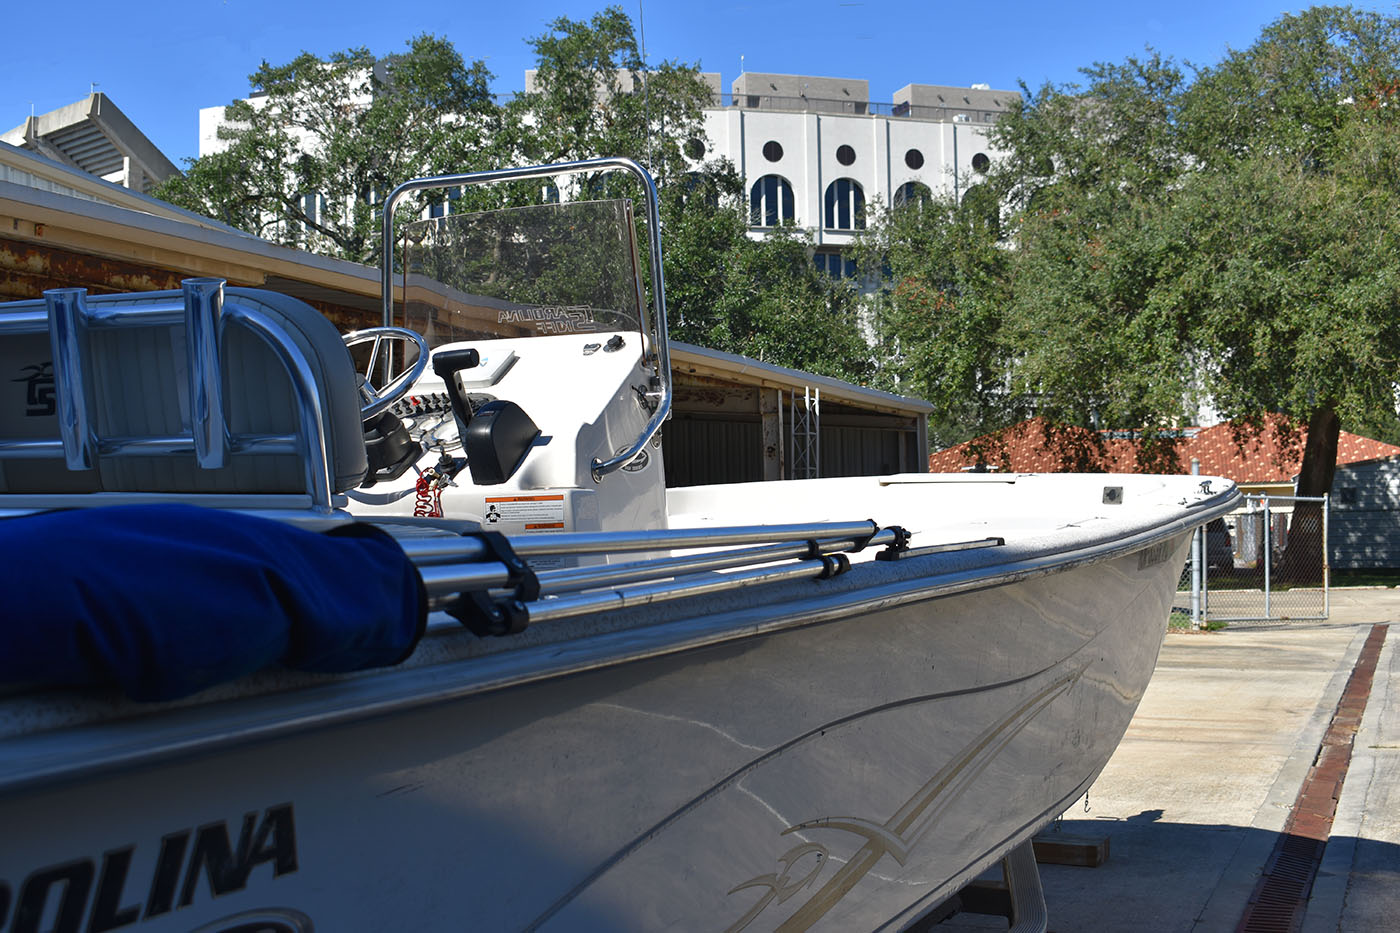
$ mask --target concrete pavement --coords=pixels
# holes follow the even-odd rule
[[[1238,626],[1215,633],[1167,635],[1153,680],[1118,751],[1087,796],[1064,814],[1062,833],[1110,837],[1110,858],[1098,868],[1041,866],[1051,931],[1188,931],[1206,933],[1234,930],[1302,785],[1372,623],[1400,621],[1400,590],[1380,588],[1334,590],[1329,621]],[[1304,920],[1304,933],[1363,933],[1400,928],[1400,657],[1400,625],[1396,625],[1383,647],[1326,850]],[[938,927],[942,930],[1006,929],[1005,921],[963,914]]]

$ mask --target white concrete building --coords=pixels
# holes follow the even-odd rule
[[[59,164],[142,194],[169,177],[179,174],[179,170],[126,116],[104,93],[96,92],[77,102],[42,115],[29,117],[25,122],[0,135],[0,142],[36,153]]]
[[[752,234],[760,235],[786,219],[811,231],[818,248],[816,261],[832,275],[852,275],[851,263],[842,261],[838,253],[864,225],[862,210],[877,199],[888,206],[944,190],[960,197],[1001,154],[988,140],[988,129],[1020,94],[1016,91],[911,84],[896,92],[891,103],[871,101],[867,81],[813,76],[743,73],[704,115],[709,144],[704,156],[730,158],[745,178]]]
[[[905,85],[890,102],[871,101],[867,80],[744,72],[732,82],[730,94],[723,93],[720,73],[704,72],[700,76],[711,89],[714,104],[703,113],[707,141],[691,140],[685,150],[699,161],[722,157],[731,161],[745,178],[751,236],[759,237],[788,219],[811,232],[817,247],[815,262],[833,276],[853,275],[854,264],[839,253],[864,225],[863,209],[877,201],[890,206],[944,191],[960,198],[1001,154],[989,143],[988,129],[1019,95],[1018,91],[916,84]],[[228,144],[216,136],[224,120],[223,106],[200,110],[200,155],[222,150]],[[365,86],[348,89],[352,101],[367,106],[370,92],[367,80]],[[622,91],[643,92],[630,73],[619,74]],[[536,90],[536,72],[525,72],[525,93]],[[315,142],[304,138],[301,143],[311,149]]]
[[[693,139],[685,149],[697,162],[722,157],[731,161],[745,178],[752,236],[759,237],[786,219],[810,231],[817,246],[815,261],[833,276],[853,275],[853,263],[841,259],[839,252],[864,225],[862,210],[877,199],[887,207],[937,192],[961,196],[1001,154],[988,140],[988,129],[1020,94],[1014,90],[910,84],[896,92],[892,102],[871,101],[867,80],[744,72],[732,82],[730,94],[723,93],[720,73],[702,72],[699,77],[711,88],[714,104],[703,113],[707,142]],[[619,73],[622,91],[642,92],[630,73]],[[536,71],[526,70],[525,93],[536,90]]]

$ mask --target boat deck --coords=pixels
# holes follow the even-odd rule
[[[1392,589],[1333,590],[1330,621],[1234,626],[1219,633],[1168,635],[1147,694],[1115,755],[1088,795],[1064,815],[1061,833],[1109,840],[1109,859],[1097,868],[1041,865],[1051,929],[1211,933],[1236,930],[1307,778],[1373,625],[1396,622],[1382,645],[1324,852],[1302,916],[1302,930],[1353,933],[1391,928],[1400,910],[1400,647],[1400,590]],[[1005,920],[962,913],[933,929],[944,931],[1006,929]],[[1251,925],[1248,929],[1281,930],[1284,926]]]

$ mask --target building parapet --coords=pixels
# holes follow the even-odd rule
[[[937,122],[952,122],[993,123],[1006,110],[965,107],[919,105],[908,102],[885,102],[761,94],[712,93],[712,106],[717,109],[739,109],[777,112],[820,113],[843,115],[867,115]]]

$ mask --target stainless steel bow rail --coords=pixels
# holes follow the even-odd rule
[[[415,538],[399,542],[419,569],[433,609],[444,609],[478,635],[504,635],[522,631],[529,623],[544,622],[799,579],[827,580],[849,570],[849,554],[871,547],[881,548],[875,558],[885,560],[1003,545],[1003,538],[991,538],[910,549],[910,534],[896,525],[883,528],[869,521],[726,527],[614,533],[557,533],[508,538],[492,532],[473,532],[460,537]],[[577,556],[702,548],[706,551],[617,563],[534,571],[528,564],[528,557]]]
[[[263,311],[225,295],[223,279],[198,278],[183,280],[181,295],[114,306],[88,305],[86,288],[55,289],[44,292],[45,308],[0,315],[0,336],[48,332],[52,359],[59,437],[54,439],[0,439],[0,459],[63,459],[68,470],[85,471],[96,469],[99,459],[192,453],[200,470],[227,467],[230,455],[247,451],[294,454],[302,458],[305,489],[315,513],[328,514],[332,511],[329,447],[322,404],[311,368],[300,348]],[[98,330],[137,327],[170,327],[178,325],[185,328],[185,357],[190,429],[188,433],[154,436],[101,436],[98,431],[89,334]],[[231,434],[226,418],[220,349],[223,331],[235,323],[262,339],[286,372],[294,393],[297,427],[295,434]]]

